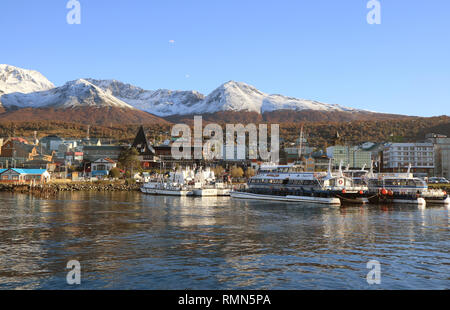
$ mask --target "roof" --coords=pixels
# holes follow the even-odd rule
[[[96,162],[94,163],[105,161],[113,164],[117,163],[115,161],[109,158],[99,158],[93,162]]]
[[[26,139],[19,137],[14,137],[10,139],[12,140],[10,141],[17,141],[23,143],[28,144],[28,141]]]
[[[119,150],[123,148],[123,146],[117,145],[103,145],[101,146],[84,146],[83,149],[84,151],[95,150]]]
[[[6,171],[7,170],[9,169],[0,169],[0,174]]]
[[[64,139],[56,135],[49,135],[47,136],[42,138],[41,141],[44,140],[56,140],[60,141]]]
[[[135,147],[141,143],[141,142],[145,142],[147,148],[150,152],[154,154],[155,152],[153,146],[148,139],[148,137],[149,135],[147,130],[142,126],[141,125],[138,132],[132,145],[132,147],[137,148]]]
[[[7,170],[11,170],[16,172],[20,174],[35,175],[41,175],[48,171],[44,169],[22,169],[13,168],[9,169],[1,169],[5,171],[1,171],[0,173],[3,173],[7,171]]]

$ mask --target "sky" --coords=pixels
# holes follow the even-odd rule
[[[381,24],[369,24],[366,17],[370,10],[367,6],[368,0],[161,0],[78,0],[81,6],[81,24],[68,24],[66,17],[70,10],[66,8],[68,0],[0,0],[0,63],[39,71],[58,86],[68,81],[80,78],[115,79],[147,89],[197,90],[206,95],[225,82],[232,80],[249,83],[265,93],[277,94],[381,112],[423,116],[450,115],[450,0],[381,0]]]

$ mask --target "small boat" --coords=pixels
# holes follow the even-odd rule
[[[191,174],[189,170],[180,171],[174,172],[170,172],[169,177],[166,181],[161,174],[155,182],[146,182],[141,188],[141,192],[152,195],[177,196],[190,196],[194,195],[193,190],[186,184],[190,179]]]
[[[224,183],[220,182],[216,179],[215,173],[208,167],[204,169],[200,167],[199,171],[195,175],[195,182],[193,191],[195,196],[205,197],[224,196],[230,196],[231,188],[227,187]]]
[[[179,170],[175,172],[170,172],[169,177],[165,179],[161,174],[154,182],[147,182],[141,187],[141,191],[146,194],[157,195],[184,196],[214,197],[217,196],[230,196],[231,188],[226,186],[225,184],[217,181],[214,172],[209,167],[205,169],[200,168],[196,171],[187,168]]]
[[[144,184],[141,188],[141,192],[152,195],[175,196],[192,196],[194,195],[193,191],[180,185],[168,183],[149,182]]]

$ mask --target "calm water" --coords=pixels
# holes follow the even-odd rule
[[[82,268],[82,289],[409,289],[450,289],[450,210],[444,207],[421,209],[411,206],[378,206],[341,208],[254,201],[238,201],[227,198],[195,199],[145,196],[138,193],[85,193],[63,194],[56,199],[44,200],[25,195],[0,194],[0,289],[72,289],[66,283],[66,263],[71,260],[79,260]],[[382,284],[374,287],[366,284],[367,262],[374,259],[380,261]]]

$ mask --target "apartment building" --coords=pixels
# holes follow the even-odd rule
[[[372,160],[372,152],[364,150],[357,146],[345,146],[335,145],[337,146],[327,147],[327,156],[333,159],[333,163],[334,167],[338,167],[342,161],[344,167],[349,166],[352,168],[357,168],[370,167]]]
[[[436,134],[428,134],[426,137],[428,142],[433,143],[434,147],[435,157],[435,176],[446,177],[444,178],[450,179],[450,138],[444,135]]]
[[[434,144],[426,142],[428,143],[390,143],[386,145],[383,151],[383,169],[386,171],[405,171],[411,164],[412,172],[429,176],[433,176],[435,165],[435,159]]]

